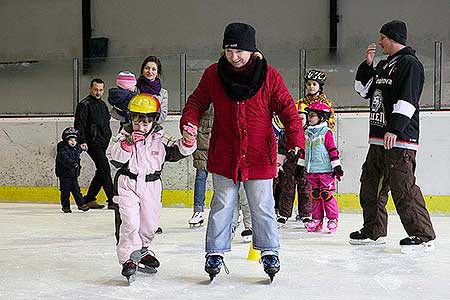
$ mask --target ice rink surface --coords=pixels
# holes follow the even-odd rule
[[[390,215],[388,241],[386,247],[352,246],[348,244],[348,233],[361,227],[362,218],[360,214],[341,214],[338,232],[333,235],[322,233],[307,233],[298,223],[289,221],[286,227],[280,229],[281,245],[280,257],[281,269],[271,285],[259,262],[246,260],[250,244],[242,243],[239,234],[233,242],[232,252],[226,254],[225,261],[230,271],[228,276],[223,270],[211,284],[204,270],[204,239],[206,226],[189,230],[187,223],[193,209],[183,208],[163,208],[161,222],[164,233],[156,237],[152,248],[161,262],[158,273],[152,275],[139,273],[133,286],[128,286],[125,278],[120,275],[121,269],[116,257],[113,230],[113,210],[91,211],[83,213],[76,210],[71,214],[62,214],[59,205],[47,204],[0,203],[0,299],[182,299],[186,300],[203,299],[274,299],[278,300],[297,299],[344,299],[450,299],[450,216],[433,215],[432,219],[437,235],[435,252],[419,255],[401,254],[398,241],[406,235],[396,214]]]

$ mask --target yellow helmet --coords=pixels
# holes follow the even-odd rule
[[[298,113],[302,113],[307,114],[306,110],[305,109],[309,106],[304,103],[299,101],[295,104],[295,105],[298,112]]]
[[[129,113],[148,114],[155,113],[160,114],[160,103],[159,101],[156,97],[149,94],[142,93],[133,97],[130,101],[128,105],[128,110],[131,112]]]

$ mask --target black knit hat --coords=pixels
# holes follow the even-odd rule
[[[389,38],[403,45],[406,45],[407,39],[407,29],[406,24],[402,21],[396,20],[391,21],[385,24],[381,27],[380,32]]]
[[[244,50],[253,52],[257,51],[256,46],[256,37],[255,39],[256,31],[251,25],[243,23],[232,23],[227,25],[225,29],[222,48],[224,49],[228,48]]]

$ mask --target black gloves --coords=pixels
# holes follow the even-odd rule
[[[338,166],[334,167],[333,171],[333,175],[335,176],[338,181],[340,181],[342,176],[344,175],[344,173],[342,168],[339,164]]]

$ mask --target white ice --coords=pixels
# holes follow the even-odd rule
[[[287,227],[280,229],[282,247],[280,252],[281,270],[276,276],[272,285],[259,262],[247,260],[249,245],[241,242],[239,234],[232,243],[232,252],[226,254],[225,261],[230,271],[229,276],[222,271],[211,284],[204,270],[204,240],[206,227],[189,229],[187,222],[193,211],[187,208],[163,208],[161,222],[164,233],[157,236],[152,247],[161,263],[158,273],[153,275],[139,273],[133,286],[127,286],[125,278],[120,275],[121,267],[117,262],[113,232],[114,222],[113,211],[103,210],[93,210],[83,213],[76,210],[71,214],[62,214],[59,205],[46,204],[0,203],[0,299],[211,299],[278,299],[312,299],[450,299],[450,216],[433,215],[432,220],[437,234],[436,249],[431,253],[419,255],[401,254],[398,241],[406,235],[396,214],[389,215],[388,244],[384,247],[351,246],[348,242],[348,233],[361,227],[362,218],[360,214],[341,214],[338,232],[334,235],[319,233],[307,233],[297,222],[289,221]]]

